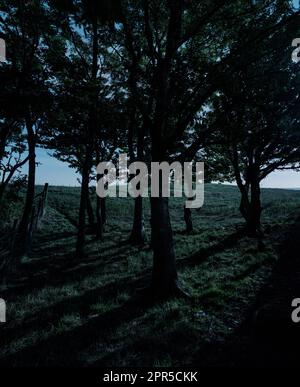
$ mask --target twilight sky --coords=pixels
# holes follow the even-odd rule
[[[37,152],[37,162],[41,163],[37,169],[37,184],[43,184],[47,182],[51,185],[78,186],[79,184],[77,180],[78,176],[73,169],[69,168],[66,163],[61,162],[48,155],[46,150],[38,149]],[[299,173],[291,171],[276,171],[267,177],[262,183],[262,187],[277,188],[300,188],[300,171]],[[28,166],[24,166],[23,172],[27,171]]]

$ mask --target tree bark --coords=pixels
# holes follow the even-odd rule
[[[79,215],[78,229],[76,249],[76,257],[79,258],[83,257],[84,253],[85,233],[85,221],[89,192],[89,180],[92,163],[92,154],[94,149],[93,144],[95,130],[97,126],[97,88],[96,83],[98,66],[97,62],[98,58],[98,32],[97,17],[95,12],[92,22],[92,72],[91,77],[94,82],[92,86],[91,103],[91,108],[90,108],[88,124],[86,140],[86,151],[82,171],[82,178],[81,193]]]
[[[167,298],[176,295],[188,295],[180,289],[178,281],[173,235],[169,212],[169,202],[167,197],[162,197],[162,176],[160,173],[159,180],[159,197],[150,197],[151,209],[151,247],[153,251],[153,267],[151,287],[151,292],[154,298]],[[161,147],[161,131],[155,130],[157,131],[152,131],[152,161],[159,161],[164,160],[165,155]]]
[[[93,214],[93,209],[90,196],[90,194],[89,192],[87,199],[87,211],[89,224],[92,228],[93,227],[95,223],[94,212]]]
[[[157,198],[151,198],[151,214],[152,236],[153,261],[152,284],[152,292],[155,297],[164,298],[176,294],[176,290],[178,289],[178,280],[175,257],[173,237],[169,213],[168,198],[159,197]]]
[[[261,211],[262,213],[260,194],[260,187],[258,178],[254,178],[252,182],[251,183],[251,198],[249,215],[247,221],[247,231],[250,236],[260,236],[261,234]]]
[[[102,239],[104,230],[104,226],[106,221],[106,217],[105,198],[102,198],[97,195],[96,202],[96,235],[97,239]],[[100,162],[100,152],[98,146],[96,149],[96,164],[98,165]],[[97,183],[102,177],[102,175],[98,174],[96,175]]]
[[[251,179],[249,186],[250,186],[250,193],[245,194],[245,191],[241,192],[242,194],[240,206],[240,211],[246,222],[246,233],[251,237],[260,237],[262,233],[261,228],[261,213],[262,211],[260,195],[260,186],[259,179],[256,177]]]
[[[143,197],[139,196],[135,198],[134,207],[134,220],[132,229],[131,234],[129,239],[132,244],[135,245],[140,245],[145,243],[146,237],[143,215]]]
[[[184,219],[186,226],[186,232],[187,234],[191,234],[193,231],[193,227],[192,216],[191,209],[189,208],[184,207]]]
[[[29,225],[31,217],[35,194],[35,184],[36,162],[36,158],[35,151],[36,143],[35,134],[33,129],[33,125],[30,112],[27,112],[25,116],[25,121],[27,133],[27,137],[29,157],[28,178],[27,190],[26,194],[25,203],[21,220],[19,225],[17,242],[18,246],[17,252],[22,255],[26,252],[28,246],[26,242],[28,237],[29,229]]]
[[[134,200],[134,206],[133,223],[131,233],[129,238],[129,242],[133,245],[137,245],[144,244],[146,239],[143,217],[143,201],[142,197],[136,197]],[[130,112],[130,120],[128,132],[128,145],[130,161],[132,163],[136,161],[134,150],[134,140],[133,142],[134,135],[134,131],[133,129],[136,124],[136,108],[134,104],[133,105]],[[142,162],[143,156],[143,140],[144,136],[142,132],[144,131],[144,127],[138,129],[137,154],[137,160]],[[133,175],[129,178],[131,179],[135,176]]]
[[[102,239],[103,235],[103,224],[101,210],[101,198],[97,196],[96,203],[96,221],[97,219],[96,228],[96,235],[97,239]]]
[[[89,192],[89,184],[90,162],[90,152],[86,150],[85,161],[82,170],[81,194],[80,199],[79,215],[78,226],[77,238],[76,249],[76,258],[80,259],[84,256],[85,233],[85,221],[87,205],[88,198]],[[87,146],[87,150],[91,148]]]
[[[102,222],[103,228],[104,228],[107,222],[107,218],[106,205],[106,198],[99,198],[101,199],[100,202],[101,212]]]

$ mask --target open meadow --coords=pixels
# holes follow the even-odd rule
[[[262,222],[265,234],[264,245],[260,246],[257,239],[247,237],[241,232],[244,222],[238,210],[239,196],[237,188],[229,185],[207,184],[205,188],[205,200],[203,208],[192,210],[194,233],[186,235],[183,217],[183,198],[170,198],[170,211],[175,243],[179,278],[192,297],[190,301],[181,298],[153,304],[139,301],[139,289],[147,285],[151,278],[152,257],[148,242],[143,246],[131,246],[127,240],[132,226],[133,198],[107,198],[107,222],[102,242],[91,235],[87,236],[85,259],[79,260],[75,258],[76,226],[80,192],[78,188],[58,187],[49,187],[45,214],[34,236],[30,255],[23,257],[18,273],[3,285],[1,295],[7,302],[7,323],[0,328],[0,364],[12,366],[76,366],[122,366],[235,365],[245,361],[252,362],[249,347],[249,336],[245,325],[252,323],[252,314],[258,307],[259,295],[271,280],[278,265],[283,259],[287,249],[287,236],[293,236],[295,230],[299,239],[300,192],[295,190],[262,189]],[[145,224],[148,241],[150,236],[149,213],[149,203],[145,200]],[[17,208],[8,209],[7,215],[16,215]],[[6,226],[12,221],[6,218]],[[288,245],[296,242],[294,238]]]

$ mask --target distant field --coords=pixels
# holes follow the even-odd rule
[[[216,355],[212,350],[228,340],[245,317],[245,313],[270,275],[280,253],[279,246],[288,230],[300,213],[300,192],[293,190],[263,189],[263,223],[266,235],[264,251],[259,251],[255,239],[232,237],[244,224],[238,210],[239,194],[235,186],[205,185],[205,205],[200,209],[192,210],[195,233],[189,236],[184,234],[183,199],[170,199],[171,214],[180,279],[196,300],[193,304],[180,300],[174,300],[153,306],[135,307],[129,302],[138,288],[146,284],[151,272],[152,254],[147,245],[143,247],[131,247],[125,242],[131,230],[133,207],[133,198],[108,198],[107,203],[107,224],[103,242],[95,241],[92,236],[88,236],[86,257],[82,262],[74,261],[75,236],[80,192],[78,188],[49,187],[47,211],[40,230],[36,233],[32,255],[24,260],[22,272],[2,293],[7,302],[7,323],[0,330],[0,362],[21,365],[54,365],[165,366],[210,364]],[[145,199],[145,223],[149,237],[149,200]]]

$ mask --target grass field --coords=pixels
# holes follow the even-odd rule
[[[233,339],[239,326],[243,323],[260,290],[268,280],[280,256],[280,247],[286,235],[300,213],[300,191],[268,189],[262,191],[263,204],[266,208],[263,213],[263,223],[265,231],[265,250],[258,249],[256,240],[239,236],[238,230],[244,225],[238,210],[239,194],[236,187],[208,184],[205,188],[205,204],[201,209],[193,210],[194,235],[184,235],[183,200],[176,198],[170,200],[171,215],[180,280],[193,296],[193,302],[177,299],[154,305],[145,305],[136,301],[136,290],[146,284],[151,275],[152,255],[148,246],[133,247],[126,243],[132,225],[133,202],[131,198],[108,198],[107,203],[108,222],[103,241],[95,241],[92,236],[88,236],[85,259],[79,262],[74,259],[74,254],[79,195],[79,188],[50,187],[46,212],[39,230],[35,235],[31,256],[24,258],[21,272],[2,290],[1,297],[7,301],[7,323],[0,328],[0,363],[12,365],[149,366],[210,365],[220,362],[222,348]],[[145,223],[149,237],[149,202],[145,200]]]

